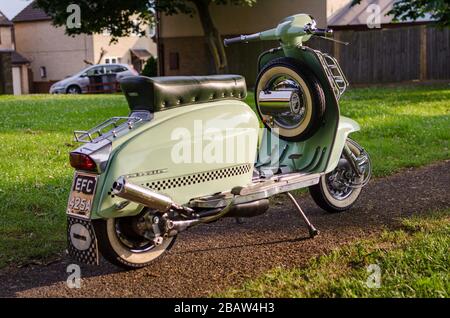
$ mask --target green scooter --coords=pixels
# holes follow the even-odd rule
[[[75,131],[75,139],[83,144],[70,154],[71,165],[76,169],[67,208],[68,226],[68,253],[75,259],[86,264],[99,264],[100,254],[111,263],[129,269],[147,266],[173,246],[177,234],[194,226],[214,222],[224,217],[249,218],[263,214],[269,209],[269,197],[285,193],[291,199],[308,227],[311,238],[319,232],[310,222],[291,192],[295,190],[308,187],[315,202],[326,211],[334,213],[348,210],[357,200],[371,176],[371,162],[368,153],[348,136],[361,129],[356,122],[340,115],[339,99],[349,85],[337,61],[333,57],[302,45],[313,36],[327,36],[333,31],[318,29],[313,18],[305,14],[299,14],[285,19],[273,30],[226,40],[224,45],[261,40],[279,40],[282,46],[263,53],[258,62],[259,73],[255,89],[256,113],[243,101],[247,95],[245,79],[237,75],[226,75],[195,77],[127,77],[120,82],[130,108],[130,117],[115,117],[87,131]]]

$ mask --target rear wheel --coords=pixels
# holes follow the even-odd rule
[[[150,236],[154,236],[154,232],[150,233],[146,227],[146,218],[150,213],[146,210],[138,216],[94,221],[94,225],[100,252],[104,258],[113,264],[126,269],[135,269],[145,267],[161,256],[172,247],[175,241],[175,237],[161,239],[160,244],[155,244],[154,239]]]
[[[357,201],[361,193],[362,189],[360,185],[364,183],[366,178],[365,173],[362,177],[357,176],[346,159],[342,156],[336,169],[320,178],[320,182],[316,185],[310,187],[309,190],[312,197],[316,204],[327,212],[334,213],[342,212],[350,209]],[[348,140],[347,145],[356,157],[361,157],[361,148],[354,140]],[[369,164],[368,168],[370,171],[370,159],[368,159]]]

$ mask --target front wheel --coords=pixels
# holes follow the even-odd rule
[[[148,235],[144,236],[145,218],[145,211],[144,213],[134,217],[117,218],[113,219],[99,220],[94,221],[94,226],[100,252],[104,258],[113,264],[126,269],[136,269],[148,266],[152,262],[163,254],[172,247],[175,241],[175,237],[164,238],[160,244],[155,245],[154,240],[148,238]]]
[[[82,92],[80,87],[76,85],[72,85],[68,87],[66,93],[69,94],[81,94],[81,92]]]
[[[334,213],[342,212],[350,209],[357,201],[361,193],[362,189],[369,181],[371,173],[371,165],[369,155],[354,141],[349,138],[347,145],[355,157],[363,172],[362,176],[356,175],[346,158],[342,156],[336,169],[320,178],[320,182],[316,185],[310,187],[309,190],[312,197],[316,204],[327,212]]]

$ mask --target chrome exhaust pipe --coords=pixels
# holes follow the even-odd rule
[[[113,185],[113,194],[128,201],[134,202],[159,211],[163,213],[167,212],[172,209],[175,210],[193,213],[193,210],[175,203],[171,198],[130,182],[124,177],[120,177]],[[223,209],[219,209],[216,214],[205,217],[196,216],[197,218],[188,220],[176,221],[169,220],[166,225],[169,236],[176,234],[201,223],[209,223],[217,220],[228,214],[231,210],[234,204],[231,202]]]
[[[151,190],[137,185],[130,182],[124,177],[120,177],[113,185],[113,193],[114,195],[129,201],[134,202],[159,211],[164,213],[171,209],[182,210],[183,208],[177,204],[169,197],[155,192]]]
[[[234,205],[230,202],[229,205],[223,209],[218,211],[218,213],[207,217],[199,218],[191,220],[177,221],[169,221],[167,225],[167,229],[169,233],[175,235],[197,225],[201,224],[210,223],[218,220],[227,215],[231,210]]]

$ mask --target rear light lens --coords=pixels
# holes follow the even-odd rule
[[[97,166],[93,159],[91,158],[87,155],[79,153],[73,152],[74,153],[70,153],[70,163],[72,167],[78,170],[92,171],[96,171],[97,170]]]

